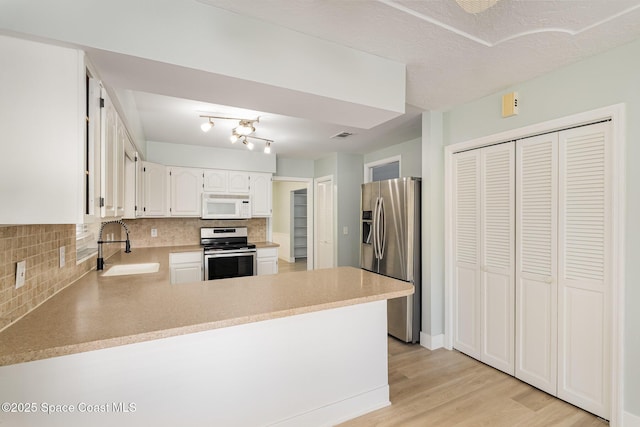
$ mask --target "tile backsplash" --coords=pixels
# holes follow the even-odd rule
[[[142,218],[144,219],[124,220],[130,231],[131,248],[140,247],[172,246],[187,245],[199,245],[200,227],[237,226],[248,226],[248,240],[254,242],[261,242],[266,240],[266,218],[254,218],[246,220],[203,220],[199,218]],[[157,229],[157,237],[151,237],[151,229]]]
[[[13,322],[80,277],[96,265],[94,256],[76,266],[75,225],[21,225],[19,226],[0,226],[0,329]],[[26,260],[25,284],[17,290],[15,287],[17,261]],[[65,267],[59,268],[59,249],[65,246]],[[108,255],[114,253],[118,248],[109,249]]]

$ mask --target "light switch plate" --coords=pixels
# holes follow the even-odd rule
[[[26,274],[26,261],[24,260],[19,262],[18,261],[16,268],[16,281],[15,285],[17,289],[21,287],[25,284]]]
[[[157,237],[157,230],[156,228],[152,228],[151,231],[151,237]]]
[[[345,226],[343,228],[343,235],[348,235],[348,228],[349,227]]]
[[[63,246],[59,248],[59,267],[62,268],[65,266],[65,246]]]

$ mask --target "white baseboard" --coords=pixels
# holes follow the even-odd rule
[[[430,350],[433,350],[444,347],[444,334],[441,334],[433,336],[427,334],[420,331],[420,345]]]
[[[623,417],[621,425],[623,427],[640,427],[640,416],[632,414],[628,412],[623,412]]]
[[[290,427],[320,425],[335,425],[352,419],[373,411],[390,405],[389,396],[389,386],[387,385],[325,406],[272,424],[270,426],[285,427]]]

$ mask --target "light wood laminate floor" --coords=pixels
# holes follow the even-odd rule
[[[296,271],[303,271],[307,270],[307,258],[300,258],[296,260],[297,261],[292,263],[280,258],[278,261],[278,272],[280,273]]]
[[[342,424],[342,427],[400,426],[404,427],[453,426],[538,426],[542,427],[557,426],[586,427],[609,426],[607,422],[589,413],[551,396],[512,377],[479,362],[459,352],[442,349],[431,351],[417,344],[411,345],[389,338],[389,377],[391,406],[370,413]]]

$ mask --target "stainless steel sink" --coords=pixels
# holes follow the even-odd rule
[[[128,275],[141,274],[154,273],[159,271],[159,263],[140,263],[138,264],[123,264],[115,265],[109,268],[102,276],[113,276]]]

